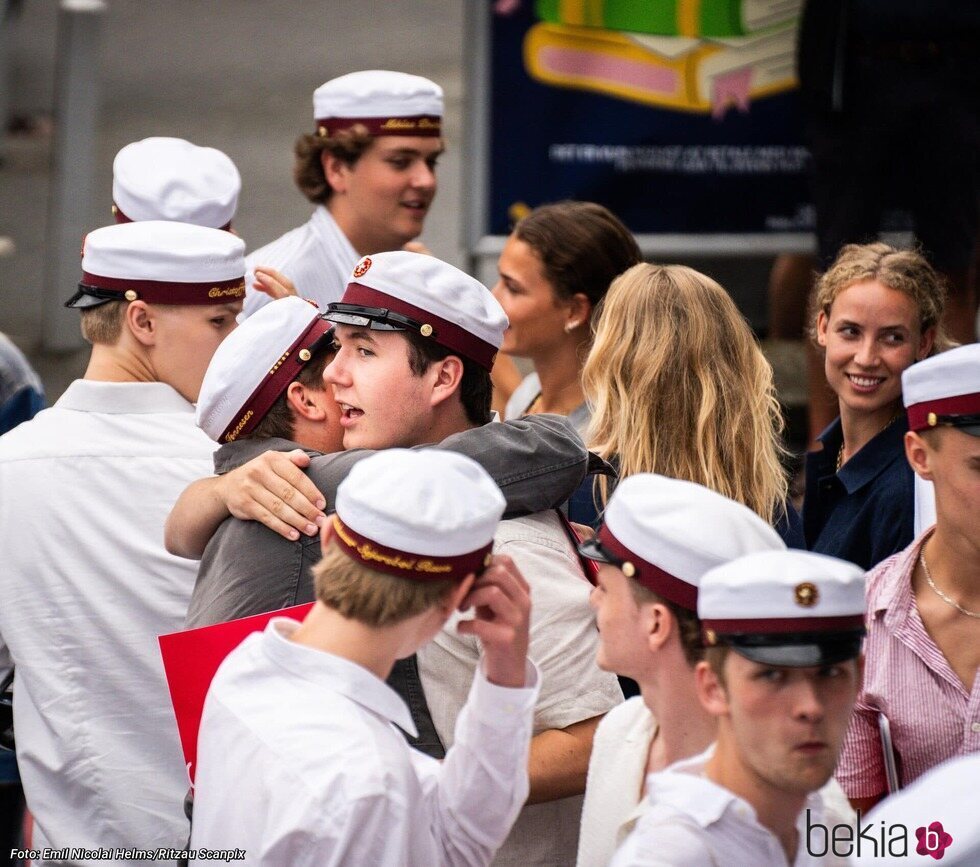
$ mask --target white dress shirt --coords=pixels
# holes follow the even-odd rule
[[[274,618],[263,633],[252,635],[225,660],[214,678],[205,705],[199,737],[192,848],[245,850],[245,863],[273,867],[317,867],[369,865],[380,867],[435,867],[439,865],[486,865],[506,835],[528,793],[527,766],[533,707],[538,691],[537,670],[528,665],[528,687],[514,690],[493,685],[480,673],[474,679],[467,704],[459,718],[455,743],[442,763],[410,748],[394,726],[415,733],[408,708],[391,688],[368,670],[348,660],[289,640],[298,623],[287,618]]]
[[[79,380],[71,384],[57,404],[0,438],[0,669],[16,666],[14,711],[18,758],[29,809],[34,816],[33,847],[184,848],[188,833],[181,803],[188,784],[156,637],[182,628],[198,564],[167,554],[163,542],[164,521],[179,494],[191,481],[210,474],[214,444],[195,426],[193,406],[163,383],[112,383]]]
[[[351,277],[352,270],[360,257],[325,206],[319,204],[308,222],[249,254],[246,258],[246,296],[241,317],[248,317],[271,300],[267,295],[254,289],[254,267],[267,266],[279,271],[292,280],[300,297],[316,302],[323,311],[329,303],[339,301]]]
[[[755,867],[790,867],[784,851],[777,837],[759,822],[754,808],[743,799],[704,776],[705,766],[715,751],[713,745],[702,754],[676,763],[664,770],[647,776],[646,809],[610,863],[610,867],[730,867],[735,864]],[[820,857],[810,855],[807,850],[806,823],[832,825],[851,822],[849,816],[837,816],[825,806],[820,792],[809,795],[797,821],[799,840],[796,856],[791,867],[845,867],[848,862],[831,854]]]
[[[600,670],[595,661],[599,637],[588,600],[591,589],[554,510],[500,522],[494,544],[494,554],[510,555],[530,585],[532,601],[529,656],[542,671],[542,689],[534,714],[534,733],[562,728],[605,713],[624,700],[615,675]],[[479,646],[475,637],[457,633],[458,614],[450,618],[437,636],[418,652],[419,671],[434,725],[444,745],[449,746],[470,682],[479,662]],[[512,831],[493,863],[497,867],[537,867],[574,864],[583,799],[581,795],[525,806]]]

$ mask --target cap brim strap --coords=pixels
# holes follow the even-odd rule
[[[940,424],[957,424],[957,416],[968,416],[980,414],[980,391],[941,399],[924,401],[907,407],[908,425],[910,430],[915,431],[932,428]]]

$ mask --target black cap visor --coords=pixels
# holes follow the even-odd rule
[[[730,646],[733,651],[750,660],[759,664],[793,668],[829,666],[860,656],[864,629],[848,633],[835,633],[831,636],[826,633],[787,634],[763,636],[755,635],[718,637],[721,642]]]
[[[374,307],[336,302],[328,305],[327,310],[323,315],[326,320],[338,324],[384,331],[400,331],[410,329],[419,331],[424,323],[385,308]]]
[[[77,292],[63,305],[67,308],[89,308],[101,305],[112,301],[125,300],[124,292],[93,287],[79,283]]]

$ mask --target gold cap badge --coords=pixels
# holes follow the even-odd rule
[[[631,578],[635,576],[636,572],[636,567],[630,561],[625,561],[622,565],[621,570],[626,577]]]
[[[927,422],[930,427],[934,427],[938,424],[938,419],[936,413],[930,412],[927,417]]]
[[[817,587],[812,582],[802,582],[795,587],[794,592],[794,597],[797,604],[803,607],[812,607],[818,602],[819,594]]]
[[[124,296],[126,300],[131,302],[136,300],[138,296],[137,291],[130,289],[125,292]]]
[[[420,334],[425,337],[430,337],[433,332],[433,328],[430,324],[426,323],[420,327]]]
[[[299,351],[298,356],[300,360],[304,362],[308,362],[311,358],[311,353],[309,349],[304,348]]]

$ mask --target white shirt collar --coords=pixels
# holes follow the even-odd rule
[[[72,382],[55,405],[61,409],[112,414],[130,413],[135,414],[186,412],[193,413],[195,407],[169,385],[159,382],[106,382],[80,379]]]
[[[356,663],[333,654],[290,641],[290,636],[299,626],[298,621],[285,617],[278,617],[270,620],[266,627],[263,638],[263,650],[271,660],[296,675],[342,695],[388,722],[395,724],[413,737],[419,736],[408,708],[398,694],[374,674]]]
[[[325,205],[319,205],[312,216],[310,223],[317,234],[340,246],[341,250],[349,257],[352,263],[351,270],[360,258],[360,254],[356,251]],[[346,283],[341,289],[341,296],[346,287]]]

